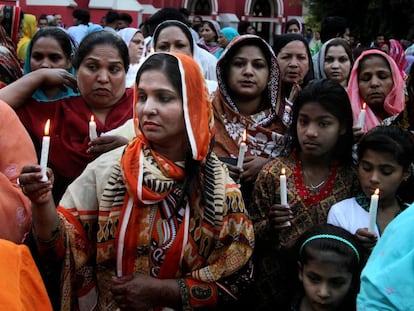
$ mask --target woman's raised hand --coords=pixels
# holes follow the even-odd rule
[[[129,140],[126,138],[122,136],[116,135],[101,135],[101,136],[89,142],[89,146],[87,150],[87,153],[96,154],[101,154],[119,147],[128,144]]]
[[[30,75],[37,76],[41,79],[42,85],[49,86],[58,86],[64,90],[66,86],[72,89],[76,92],[78,91],[77,86],[77,82],[75,77],[65,69],[57,68],[44,68],[36,70],[30,73]]]
[[[54,179],[52,170],[48,168],[47,171],[48,180],[45,182],[41,181],[42,177],[41,168],[39,165],[27,165],[24,166],[18,179],[18,183],[21,188],[23,193],[35,204],[40,205],[44,204],[48,202],[52,199],[53,200],[52,194],[52,190]]]

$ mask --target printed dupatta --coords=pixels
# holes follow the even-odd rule
[[[122,158],[121,163],[125,181],[128,191],[125,198],[121,216],[121,222],[119,228],[117,246],[117,273],[131,273],[134,268],[134,263],[137,241],[134,236],[126,235],[127,228],[138,226],[134,221],[139,217],[135,217],[139,210],[140,206],[151,204],[158,204],[169,196],[178,183],[182,183],[185,177],[183,169],[175,163],[150,148],[149,142],[139,129],[138,118],[134,117],[135,127],[137,137],[127,148]],[[184,119],[186,127],[186,133],[193,159],[205,164],[207,158],[210,151],[213,132],[213,122],[211,105],[208,99],[208,94],[205,83],[198,66],[190,57],[180,54],[168,54],[176,58],[181,75]],[[177,248],[179,243],[174,242],[170,249],[166,251],[166,256],[171,253],[175,264],[170,264],[168,269],[163,267],[160,272],[162,276],[171,277],[175,275],[174,270],[178,271],[178,264],[181,260],[177,256]],[[181,225],[177,233],[176,241],[186,241],[188,229],[189,207],[185,206],[183,225]],[[191,205],[200,204],[200,199],[190,198]],[[134,102],[138,100],[138,93],[135,91]],[[148,59],[160,53],[153,53]],[[200,207],[192,207],[199,212]],[[182,248],[179,252],[182,256],[184,249]],[[201,195],[195,192],[194,196]],[[136,113],[134,104],[134,116]]]
[[[218,89],[213,100],[213,104],[216,126],[216,135],[214,151],[218,156],[225,157],[237,157],[239,146],[242,140],[243,131],[246,129],[247,133],[247,141],[248,149],[247,154],[265,157],[275,157],[279,155],[285,147],[286,141],[285,133],[287,129],[288,125],[283,122],[285,114],[290,112],[290,107],[281,105],[279,86],[279,82],[280,70],[275,56],[272,49],[264,40],[257,36],[253,35],[242,35],[233,39],[221,56],[217,64]],[[225,80],[225,67],[228,66],[229,51],[233,50],[246,43],[263,47],[262,50],[266,57],[270,61],[269,68],[269,79],[267,89],[264,93],[268,96],[263,99],[269,107],[253,115],[247,116],[241,115],[238,108],[231,95]]]

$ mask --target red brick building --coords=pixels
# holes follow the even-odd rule
[[[190,11],[192,15],[200,15],[205,19],[213,19],[218,21],[224,26],[236,26],[239,20],[247,20],[252,22],[262,37],[272,42],[274,33],[281,33],[285,22],[291,18],[295,17],[302,21],[302,5],[300,0],[183,0],[83,0],[10,0],[6,1],[0,1],[0,4],[10,4],[22,6],[23,11],[38,16],[43,13],[48,14],[58,13],[62,15],[64,23],[68,26],[72,26],[72,11],[76,8],[80,8],[89,10],[91,14],[91,21],[98,23],[108,10],[116,10],[120,12],[128,12],[134,19],[133,26],[136,26],[145,20],[146,17],[154,13],[159,9],[165,7],[185,7]]]

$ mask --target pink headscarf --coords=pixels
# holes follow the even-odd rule
[[[371,49],[363,52],[356,60],[353,66],[351,73],[347,91],[350,99],[353,113],[354,123],[356,125],[364,102],[360,96],[358,82],[358,70],[361,61],[368,55],[372,54],[381,56],[387,60],[391,69],[393,82],[393,87],[386,97],[384,103],[384,110],[391,116],[400,113],[404,108],[405,103],[404,90],[404,81],[400,73],[400,70],[394,60],[388,54],[376,49]],[[367,104],[366,109],[366,113],[365,122],[363,128],[365,132],[380,124],[380,121]]]
[[[400,42],[394,39],[390,39],[390,51],[389,55],[393,58],[399,68],[400,71],[404,79],[406,77],[405,70],[407,63],[405,52]]]

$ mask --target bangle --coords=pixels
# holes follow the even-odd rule
[[[180,278],[175,280],[177,282],[179,287],[179,291],[181,298],[182,307],[181,310],[186,311],[190,311],[192,310],[190,302],[190,298],[187,285],[184,279]]]
[[[36,233],[35,227],[33,225],[33,231],[36,241],[37,241],[45,246],[51,247],[54,246],[54,245],[60,236],[62,231],[62,223],[60,218],[58,216],[58,222],[55,229],[51,231],[52,235],[51,239],[45,240],[39,239]]]

